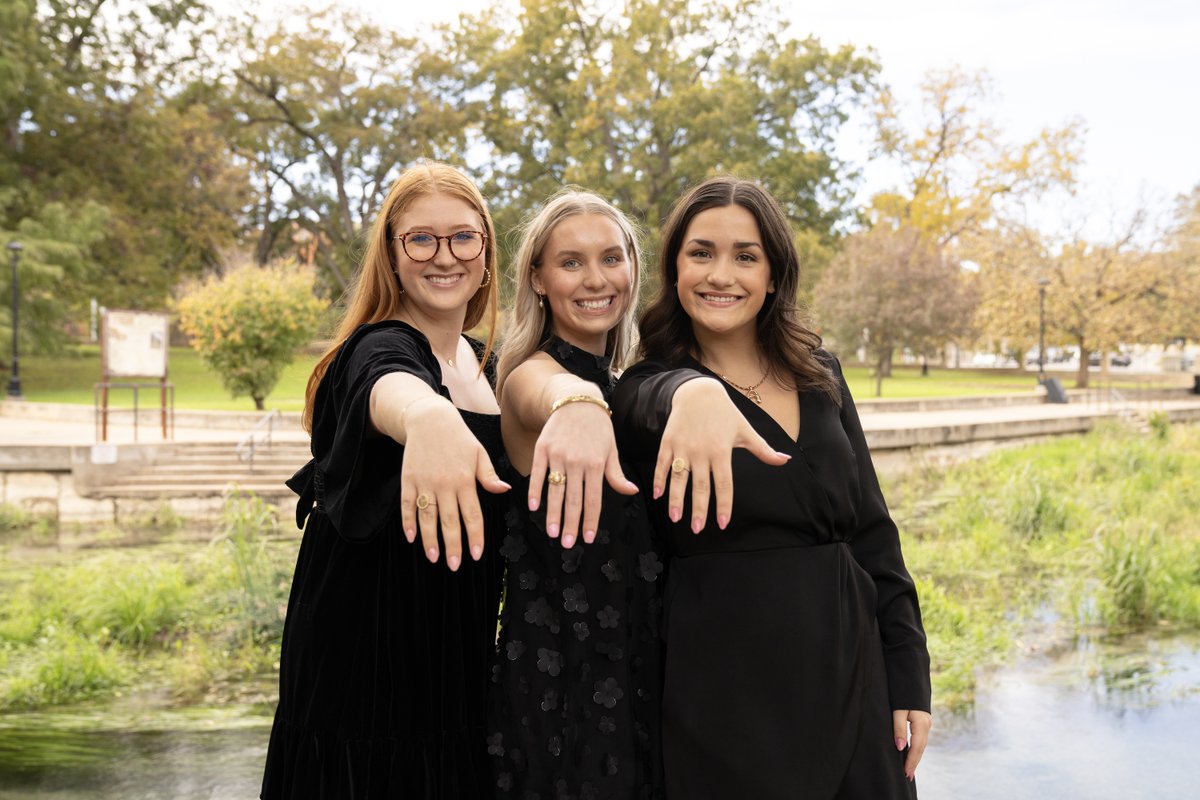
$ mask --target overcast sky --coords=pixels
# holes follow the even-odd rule
[[[885,79],[902,105],[915,107],[919,82],[927,70],[958,65],[969,71],[987,69],[999,96],[990,114],[1011,139],[1030,138],[1046,125],[1058,126],[1075,117],[1083,120],[1087,129],[1080,195],[1067,213],[1073,221],[1088,218],[1087,233],[1100,237],[1141,203],[1163,216],[1175,198],[1200,182],[1200,2],[1185,0],[795,0],[784,4],[796,37],[815,33],[827,47],[845,43],[877,50]],[[369,0],[340,0],[394,24],[453,19],[461,12],[514,4],[513,0],[457,0],[381,5]],[[893,170],[866,162],[864,194],[883,189],[893,178]],[[849,140],[844,153],[861,162],[866,155]],[[1043,209],[1041,225],[1053,227],[1054,210]]]

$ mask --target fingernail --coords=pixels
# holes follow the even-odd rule
[[[693,533],[699,533],[703,527],[703,522],[697,518],[692,520],[691,528]]]
[[[430,561],[436,563],[438,559],[439,552],[436,547],[431,547],[427,549],[427,556]]]
[[[779,455],[787,460],[791,460],[792,456],[789,454],[776,451],[778,456]]]
[[[655,486],[653,489],[653,499],[657,499],[661,497],[663,490],[661,486]]]
[[[570,534],[564,534],[562,540],[562,544],[564,548],[569,549],[574,545],[575,539],[574,535]]]
[[[681,509],[672,506],[669,510],[669,517],[672,522],[679,522],[681,518]]]
[[[474,560],[478,561],[481,557],[483,549],[481,545],[471,545],[470,551]]]
[[[460,565],[460,559],[458,555],[453,555],[448,557],[448,565],[451,571],[457,571]]]
[[[405,536],[409,543],[414,543],[416,534],[415,530],[411,529],[404,529]]]
[[[528,499],[528,507],[530,511],[536,511],[538,507],[539,503],[539,498],[531,495]]]
[[[729,515],[722,514],[717,516],[719,529],[724,530],[728,524],[729,520]]]
[[[896,738],[895,741],[898,750],[903,751],[906,743],[904,739],[900,738]]]
[[[502,480],[498,481],[498,483],[503,486],[506,490],[508,490],[512,488],[511,484],[508,483]]]
[[[912,782],[915,780],[915,772],[913,773],[906,773],[906,776],[909,781]]]
[[[593,543],[596,535],[596,532],[593,530],[588,530],[584,532],[583,538],[585,543],[589,544]]]
[[[550,538],[557,538],[559,534],[559,528],[557,524],[552,523],[548,525],[546,529],[547,533]]]

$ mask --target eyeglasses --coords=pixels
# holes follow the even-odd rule
[[[461,230],[446,236],[440,236],[424,231],[414,231],[392,236],[393,240],[401,241],[403,250],[410,259],[417,262],[425,262],[433,259],[437,254],[442,240],[446,240],[451,256],[460,261],[469,261],[475,259],[482,253],[487,236],[484,232],[469,230]]]

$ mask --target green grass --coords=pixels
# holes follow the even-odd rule
[[[894,514],[902,529],[907,563],[917,582],[932,656],[936,703],[953,708],[971,703],[980,670],[1004,662],[1020,637],[1045,636],[1044,646],[1081,634],[1120,633],[1151,627],[1200,628],[1200,457],[1200,427],[1177,426],[1144,435],[1118,424],[1109,424],[1083,437],[1071,437],[995,454],[985,459],[944,470],[932,469],[911,473],[888,488]]]
[[[1036,374],[996,370],[931,368],[928,376],[921,376],[919,367],[893,368],[893,376],[884,380],[882,397],[896,399],[1032,392],[1036,384]],[[93,386],[100,378],[99,348],[95,346],[79,346],[58,357],[30,356],[21,359],[24,395],[31,401],[88,404],[93,403]],[[182,409],[253,410],[255,405],[249,397],[231,398],[215,373],[207,369],[193,349],[176,347],[171,349],[169,363],[170,379],[176,388],[176,407]],[[266,407],[287,411],[302,410],[305,385],[318,356],[301,352],[285,370],[278,384],[266,400]],[[844,371],[852,393],[858,400],[874,398],[874,381],[869,368],[847,364]],[[122,390],[111,393],[110,404],[119,407],[131,407],[132,391]],[[159,402],[153,389],[142,391],[139,403],[143,406],[153,406]],[[1118,387],[1137,386],[1136,380],[1110,384]]]
[[[27,399],[33,401],[84,404],[93,404],[93,385],[100,380],[100,354],[97,346],[80,346],[59,357],[30,356],[21,358],[22,388]],[[178,409],[240,410],[254,411],[254,401],[247,396],[235,399],[231,397],[216,374],[205,367],[193,349],[176,347],[171,349],[169,360],[169,381],[175,385],[175,404]],[[288,411],[302,411],[306,383],[317,356],[301,353],[285,370],[278,384],[266,399],[265,407]],[[132,406],[132,390],[115,390],[110,393],[110,405],[123,408]],[[156,407],[160,399],[154,389],[140,391],[139,403],[141,407]]]

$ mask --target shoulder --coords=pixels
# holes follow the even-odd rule
[[[392,320],[365,324],[356,329],[343,344],[335,361],[331,366],[331,372],[354,380],[352,376],[368,373],[374,377],[390,371],[400,371],[412,373],[435,384],[440,382],[440,368],[432,352],[427,338],[417,329],[403,322]]]
[[[624,369],[620,376],[620,382],[634,381],[662,373],[684,368],[695,369],[694,365],[687,363],[672,363],[664,360],[654,359],[644,359]]]
[[[397,348],[414,353],[432,354],[428,340],[421,331],[404,322],[393,320],[385,320],[362,325],[349,337],[343,346],[343,350],[369,350],[377,348]]]
[[[813,351],[813,355],[816,360],[831,371],[836,376],[841,375],[842,370],[839,359],[832,353],[823,347],[819,347]]]

